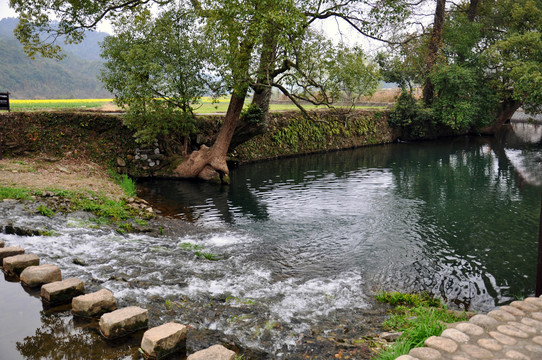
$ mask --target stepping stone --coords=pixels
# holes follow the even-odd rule
[[[82,295],[85,293],[84,283],[80,279],[74,278],[70,278],[63,281],[58,281],[43,285],[41,289],[41,296],[42,300],[52,305],[62,304],[71,302],[74,297]]]
[[[9,257],[3,258],[3,267],[5,272],[9,274],[13,274],[20,275],[22,271],[26,268],[30,266],[35,266],[39,265],[40,260],[38,256],[34,254],[20,254],[22,255],[17,255]]]
[[[188,356],[187,360],[235,360],[236,353],[228,349],[221,345],[214,345],[209,348],[197,352]]]
[[[99,322],[100,329],[103,336],[108,339],[121,337],[128,334],[135,332],[142,329],[148,328],[148,310],[135,306],[124,308],[108,313],[102,315]]]
[[[36,266],[30,266],[23,270],[20,276],[20,280],[25,284],[30,287],[38,287],[44,284],[62,280],[61,271],[59,267],[55,265],[47,264]]]
[[[12,246],[10,247],[0,247],[0,262],[2,262],[4,258],[23,254],[25,253],[25,249],[18,247]]]
[[[181,351],[186,352],[186,342],[187,330],[186,326],[172,322],[171,322],[148,330],[144,333],[141,345],[141,349],[145,352],[146,356],[152,359],[160,359],[173,353]]]
[[[111,291],[104,289],[100,290],[100,291],[80,296],[74,297],[72,301],[72,311],[73,315],[87,318],[98,317],[105,313],[113,311],[117,309],[117,302]]]

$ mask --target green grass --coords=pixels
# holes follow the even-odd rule
[[[137,195],[136,187],[135,183],[131,178],[126,175],[125,174],[121,175],[112,170],[109,170],[108,173],[111,178],[122,188],[124,192],[127,197],[136,197]]]
[[[208,252],[202,251],[205,249],[203,246],[186,242],[182,242],[184,243],[179,244],[179,246],[188,251],[193,251],[194,253],[197,257],[206,259],[212,261],[217,261],[220,259],[218,255]]]
[[[31,199],[32,194],[33,196],[33,191],[28,189],[19,188],[1,187],[0,188],[0,200],[7,199],[27,200]]]
[[[53,210],[44,205],[40,205],[37,209],[37,212],[44,216],[49,217],[53,217],[55,214]]]
[[[400,338],[390,347],[384,348],[378,355],[375,360],[392,360],[402,355],[408,354],[411,349],[424,346],[425,340],[432,336],[440,336],[442,332],[446,329],[446,323],[450,323],[467,320],[467,316],[459,317],[448,311],[448,308],[438,300],[425,293],[411,294],[406,294],[394,292],[391,293],[383,292],[376,296],[378,301],[397,305],[392,311],[390,318],[383,323],[384,327],[390,330],[403,332]]]

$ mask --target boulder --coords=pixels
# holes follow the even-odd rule
[[[30,287],[38,287],[44,284],[62,280],[61,271],[59,267],[55,265],[47,264],[36,266],[30,266],[23,270],[20,276],[20,280],[25,284]]]
[[[100,329],[103,336],[108,339],[121,337],[126,335],[148,327],[148,310],[135,306],[124,308],[108,313],[102,315],[99,322]]]
[[[4,258],[23,254],[25,253],[25,250],[19,247],[13,246],[9,247],[1,247],[0,250],[0,262],[2,262]]]
[[[105,313],[113,311],[117,309],[117,302],[111,291],[103,289],[96,292],[75,297],[72,301],[72,311],[73,315],[77,316],[90,318],[91,317],[98,317]]]
[[[148,330],[144,333],[141,345],[141,348],[150,359],[160,359],[173,353],[181,351],[186,351],[186,342],[187,330],[186,326],[173,322],[171,322]]]
[[[71,302],[74,297],[82,295],[85,293],[84,283],[80,279],[74,278],[70,278],[63,281],[58,281],[43,285],[41,289],[41,298],[46,302],[52,305],[62,304]]]
[[[221,345],[214,345],[209,348],[197,352],[188,356],[187,360],[235,360],[236,353],[228,349]]]
[[[13,274],[20,275],[22,271],[26,268],[30,266],[35,266],[39,265],[40,260],[38,256],[34,254],[20,254],[22,255],[17,255],[9,257],[3,258],[3,267],[5,272],[9,274]]]

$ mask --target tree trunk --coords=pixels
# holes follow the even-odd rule
[[[467,13],[467,17],[470,22],[473,22],[477,14],[478,6],[480,2],[480,0],[471,0],[469,6]]]
[[[426,77],[423,89],[423,100],[426,105],[431,105],[434,95],[434,86],[431,81],[429,76],[436,62],[438,53],[441,47],[442,39],[442,31],[445,18],[445,10],[446,0],[437,0],[433,26],[431,37],[429,42],[425,60],[425,71]]]
[[[496,117],[496,121],[490,126],[486,128],[481,129],[481,133],[485,135],[493,135],[498,132],[501,127],[509,121],[510,121],[513,115],[521,106],[521,102],[509,98],[501,102],[500,106],[499,111]]]
[[[218,181],[226,183],[230,181],[228,180],[229,170],[226,161],[226,155],[236,127],[242,111],[247,90],[245,90],[238,94],[234,91],[231,97],[230,103],[223,124],[220,129],[215,143],[209,148],[204,145],[198,150],[191,153],[174,171],[176,175],[182,178],[198,178],[208,181]]]
[[[269,123],[269,108],[271,96],[272,84],[274,80],[275,74],[274,68],[276,61],[277,41],[274,33],[271,33],[266,36],[260,57],[258,71],[256,80],[256,84],[252,85],[254,93],[251,105],[259,109],[261,115],[257,117],[250,113],[245,116],[241,117],[236,129],[230,146],[230,150],[260,134],[266,133]]]
[[[230,150],[260,134],[266,133],[269,123],[269,108],[271,96],[271,86],[260,84],[256,84],[252,104],[258,106],[262,113],[257,119],[250,116],[242,116],[235,130],[235,132],[230,145]]]

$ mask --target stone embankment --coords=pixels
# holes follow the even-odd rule
[[[84,282],[76,278],[62,280],[62,275],[59,267],[51,264],[39,265],[40,259],[36,255],[26,254],[24,249],[17,247],[5,247],[5,242],[0,239],[0,259],[3,271],[10,276],[20,275],[19,279],[23,285],[35,289],[40,288],[41,299],[45,304],[52,305],[71,303],[73,316],[87,318],[99,318],[99,329],[103,337],[107,339],[117,339],[147,329],[143,335],[140,349],[148,359],[160,359],[173,354],[186,352],[186,344],[187,326],[172,322],[149,329],[148,310],[135,306],[117,309],[117,302],[113,293],[105,289],[93,293],[85,294]],[[220,345],[215,345],[207,349],[202,350],[188,356],[188,360],[235,360],[236,353]]]
[[[542,298],[531,297],[521,301],[515,301],[508,305],[492,311],[485,315],[476,315],[467,322],[453,324],[440,335],[428,338],[425,342],[425,347],[416,348],[411,350],[408,355],[399,356],[396,360],[475,360],[479,359],[512,360],[537,360],[542,359]]]

